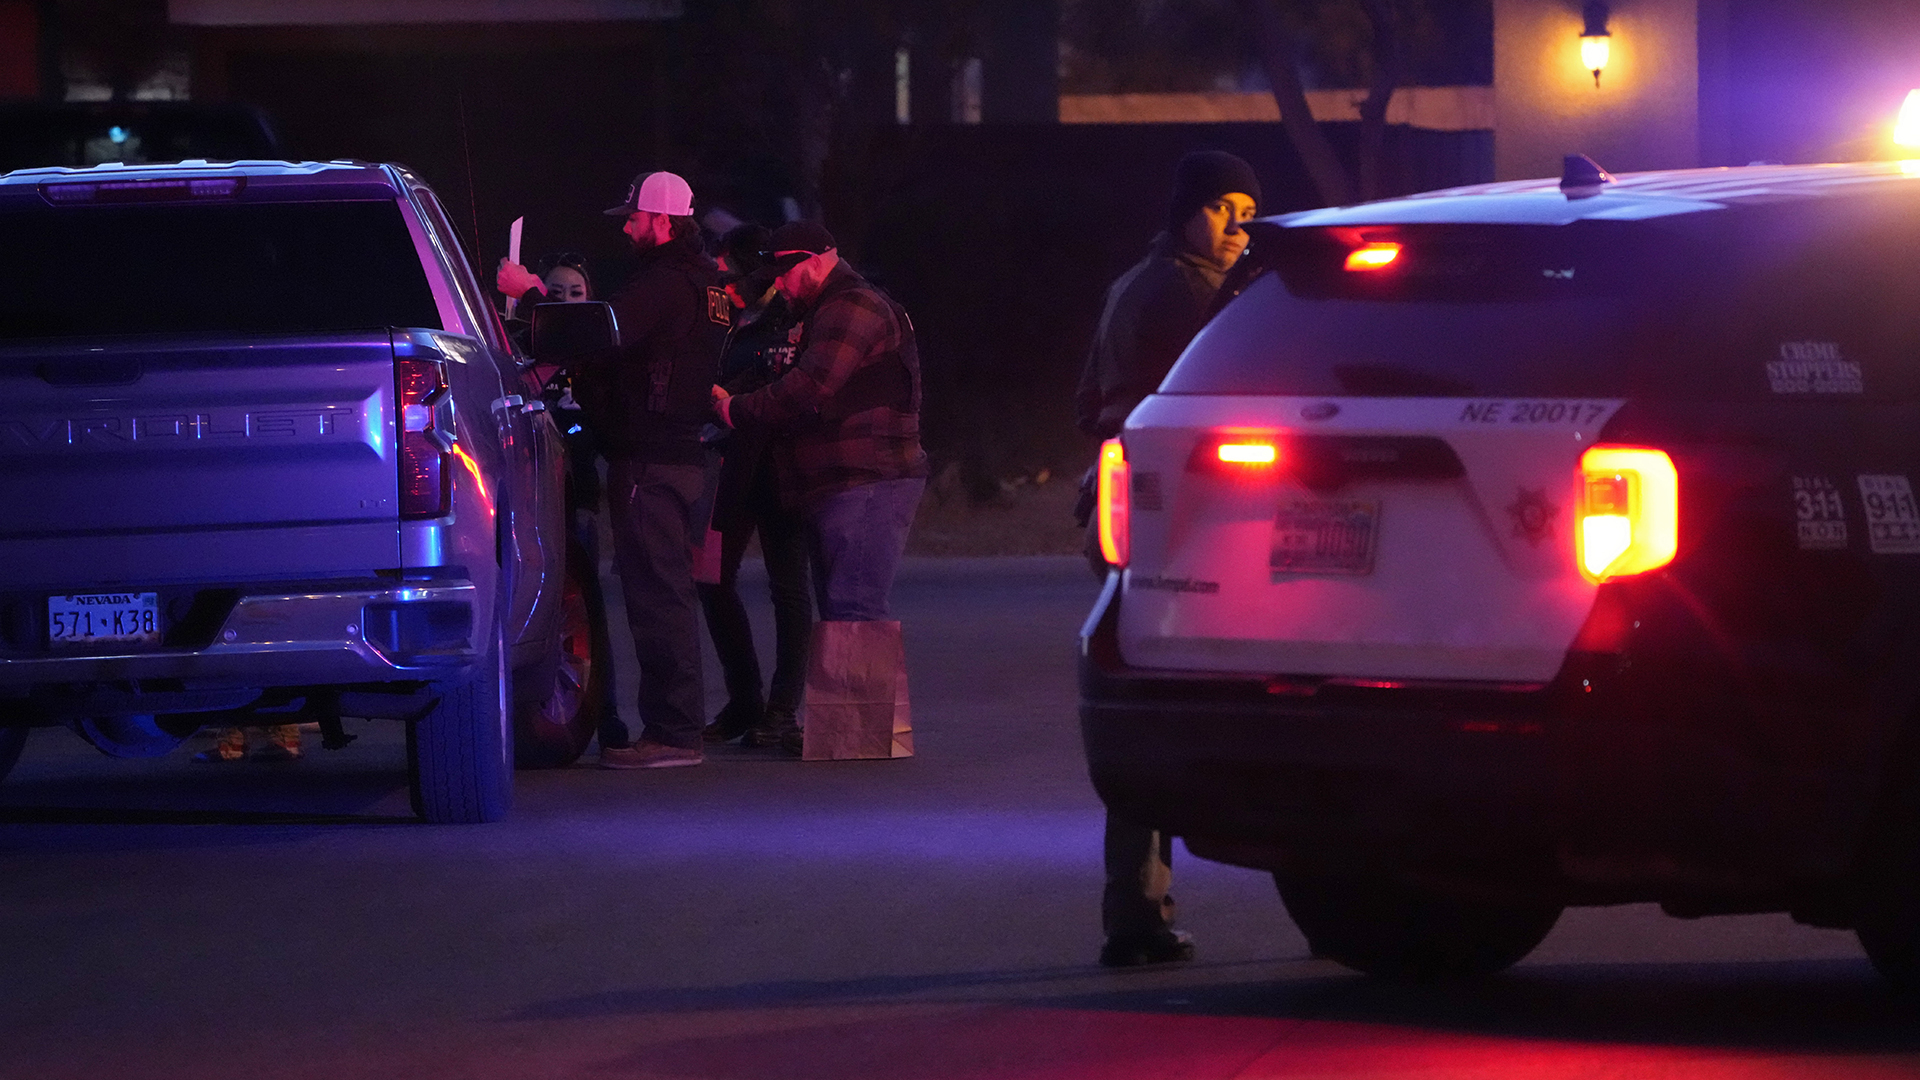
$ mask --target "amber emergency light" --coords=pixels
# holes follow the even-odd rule
[[[1677,472],[1670,457],[1662,451],[1638,447],[1598,446],[1586,450],[1581,459],[1581,491],[1575,526],[1576,555],[1582,575],[1595,583],[1654,570],[1671,562],[1677,551],[1678,495]]]
[[[1129,500],[1130,472],[1121,441],[1116,438],[1102,442],[1097,469],[1097,496],[1096,517],[1099,543],[1102,555],[1106,562],[1115,567],[1124,568],[1130,559],[1130,504]]]
[[[1348,252],[1344,266],[1347,271],[1361,272],[1382,270],[1393,264],[1400,255],[1401,245],[1393,242],[1374,242]]]

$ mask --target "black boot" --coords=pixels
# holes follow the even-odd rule
[[[745,746],[772,749],[787,749],[790,741],[793,747],[788,751],[798,756],[800,729],[793,713],[777,707],[769,706],[760,722],[749,729],[742,741]]]
[[[710,744],[717,744],[729,742],[748,733],[763,716],[760,706],[747,704],[731,699],[715,717],[714,721],[705,727],[702,734],[703,741]],[[746,745],[755,745],[749,741]]]

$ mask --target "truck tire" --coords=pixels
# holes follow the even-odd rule
[[[600,627],[595,626],[579,574],[595,570],[570,552],[567,575],[561,598],[556,640],[548,658],[515,679],[514,738],[515,763],[520,768],[558,768],[570,765],[583,754],[597,730],[606,693],[604,681],[608,676],[607,649]]]
[[[0,780],[4,780],[19,759],[32,729],[27,725],[0,727]]]
[[[154,758],[166,755],[181,745],[196,725],[163,724],[154,714],[134,714],[99,717],[85,717],[73,722],[74,730],[84,739],[101,752],[111,757],[126,759]]]
[[[504,607],[498,603],[488,652],[471,679],[444,689],[436,705],[424,717],[407,725],[407,750],[411,804],[416,814],[429,823],[480,823],[500,820],[510,808],[512,799],[511,694],[503,629],[497,621]]]
[[[1558,905],[1459,900],[1377,877],[1286,877],[1274,875],[1283,903],[1316,954],[1367,974],[1410,980],[1431,980],[1470,977],[1504,970],[1521,960],[1548,935],[1563,908]]]

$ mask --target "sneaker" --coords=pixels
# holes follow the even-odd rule
[[[1190,935],[1183,931],[1164,930],[1157,933],[1109,937],[1097,958],[1103,967],[1125,968],[1192,961],[1195,950]]]
[[[784,749],[789,738],[797,742],[800,735],[800,729],[793,713],[780,709],[769,707],[760,721],[747,730],[742,740],[743,746],[771,749]]]
[[[716,716],[714,720],[703,729],[702,736],[704,743],[721,744],[743,737],[760,717],[762,710],[760,706],[740,705],[732,700]]]
[[[704,762],[704,754],[700,748],[678,748],[644,739],[628,747],[614,748],[602,748],[599,758],[599,767],[619,770],[697,766]]]

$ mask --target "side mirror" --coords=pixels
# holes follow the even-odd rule
[[[537,304],[532,309],[530,354],[535,361],[544,364],[566,364],[592,353],[614,349],[621,343],[616,317],[610,305],[603,302],[585,302],[569,303],[553,302]]]

